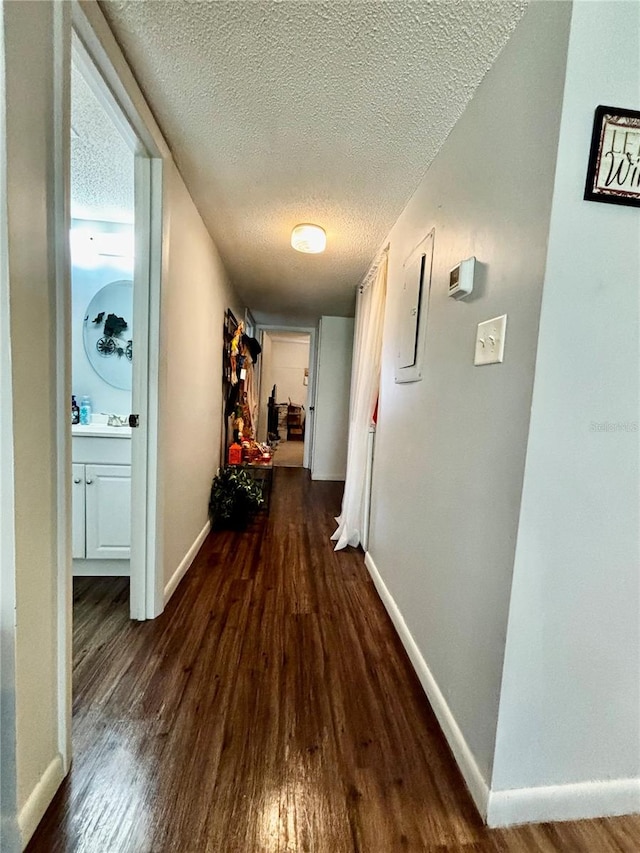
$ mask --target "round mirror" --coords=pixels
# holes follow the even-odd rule
[[[85,352],[92,367],[103,380],[114,387],[125,390],[132,390],[132,380],[133,330],[132,326],[133,306],[133,287],[131,281],[121,280],[109,283],[100,289],[91,300],[85,314],[83,336]]]

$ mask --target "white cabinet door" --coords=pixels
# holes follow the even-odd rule
[[[130,559],[131,475],[131,467],[127,465],[92,465],[86,464],[85,470],[86,522],[86,559]]]
[[[81,559],[85,557],[85,466],[82,464],[74,463],[72,466],[72,473],[73,477],[72,486],[72,555],[74,559]]]

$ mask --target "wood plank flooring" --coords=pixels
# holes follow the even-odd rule
[[[162,616],[151,623],[130,623],[127,616],[127,582],[119,579],[78,579],[75,584],[74,665],[74,765],[27,849],[31,853],[316,853],[504,853],[508,851],[532,853],[639,853],[640,817],[487,830],[480,821],[429,706],[364,567],[360,551],[334,552],[328,538],[340,508],[341,489],[337,484],[310,482],[305,471],[280,467],[276,472],[271,513],[258,519],[248,532],[211,534]]]

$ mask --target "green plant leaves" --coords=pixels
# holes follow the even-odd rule
[[[221,471],[213,480],[210,496],[209,507],[209,514],[214,527],[241,529],[247,525],[253,516],[264,504],[264,500],[261,485],[253,479],[246,469],[240,466],[229,466]]]

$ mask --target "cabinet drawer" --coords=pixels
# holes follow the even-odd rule
[[[96,464],[97,459],[100,464],[119,465],[131,465],[131,439],[127,437],[113,438],[86,436],[72,436],[72,454],[74,463]]]

